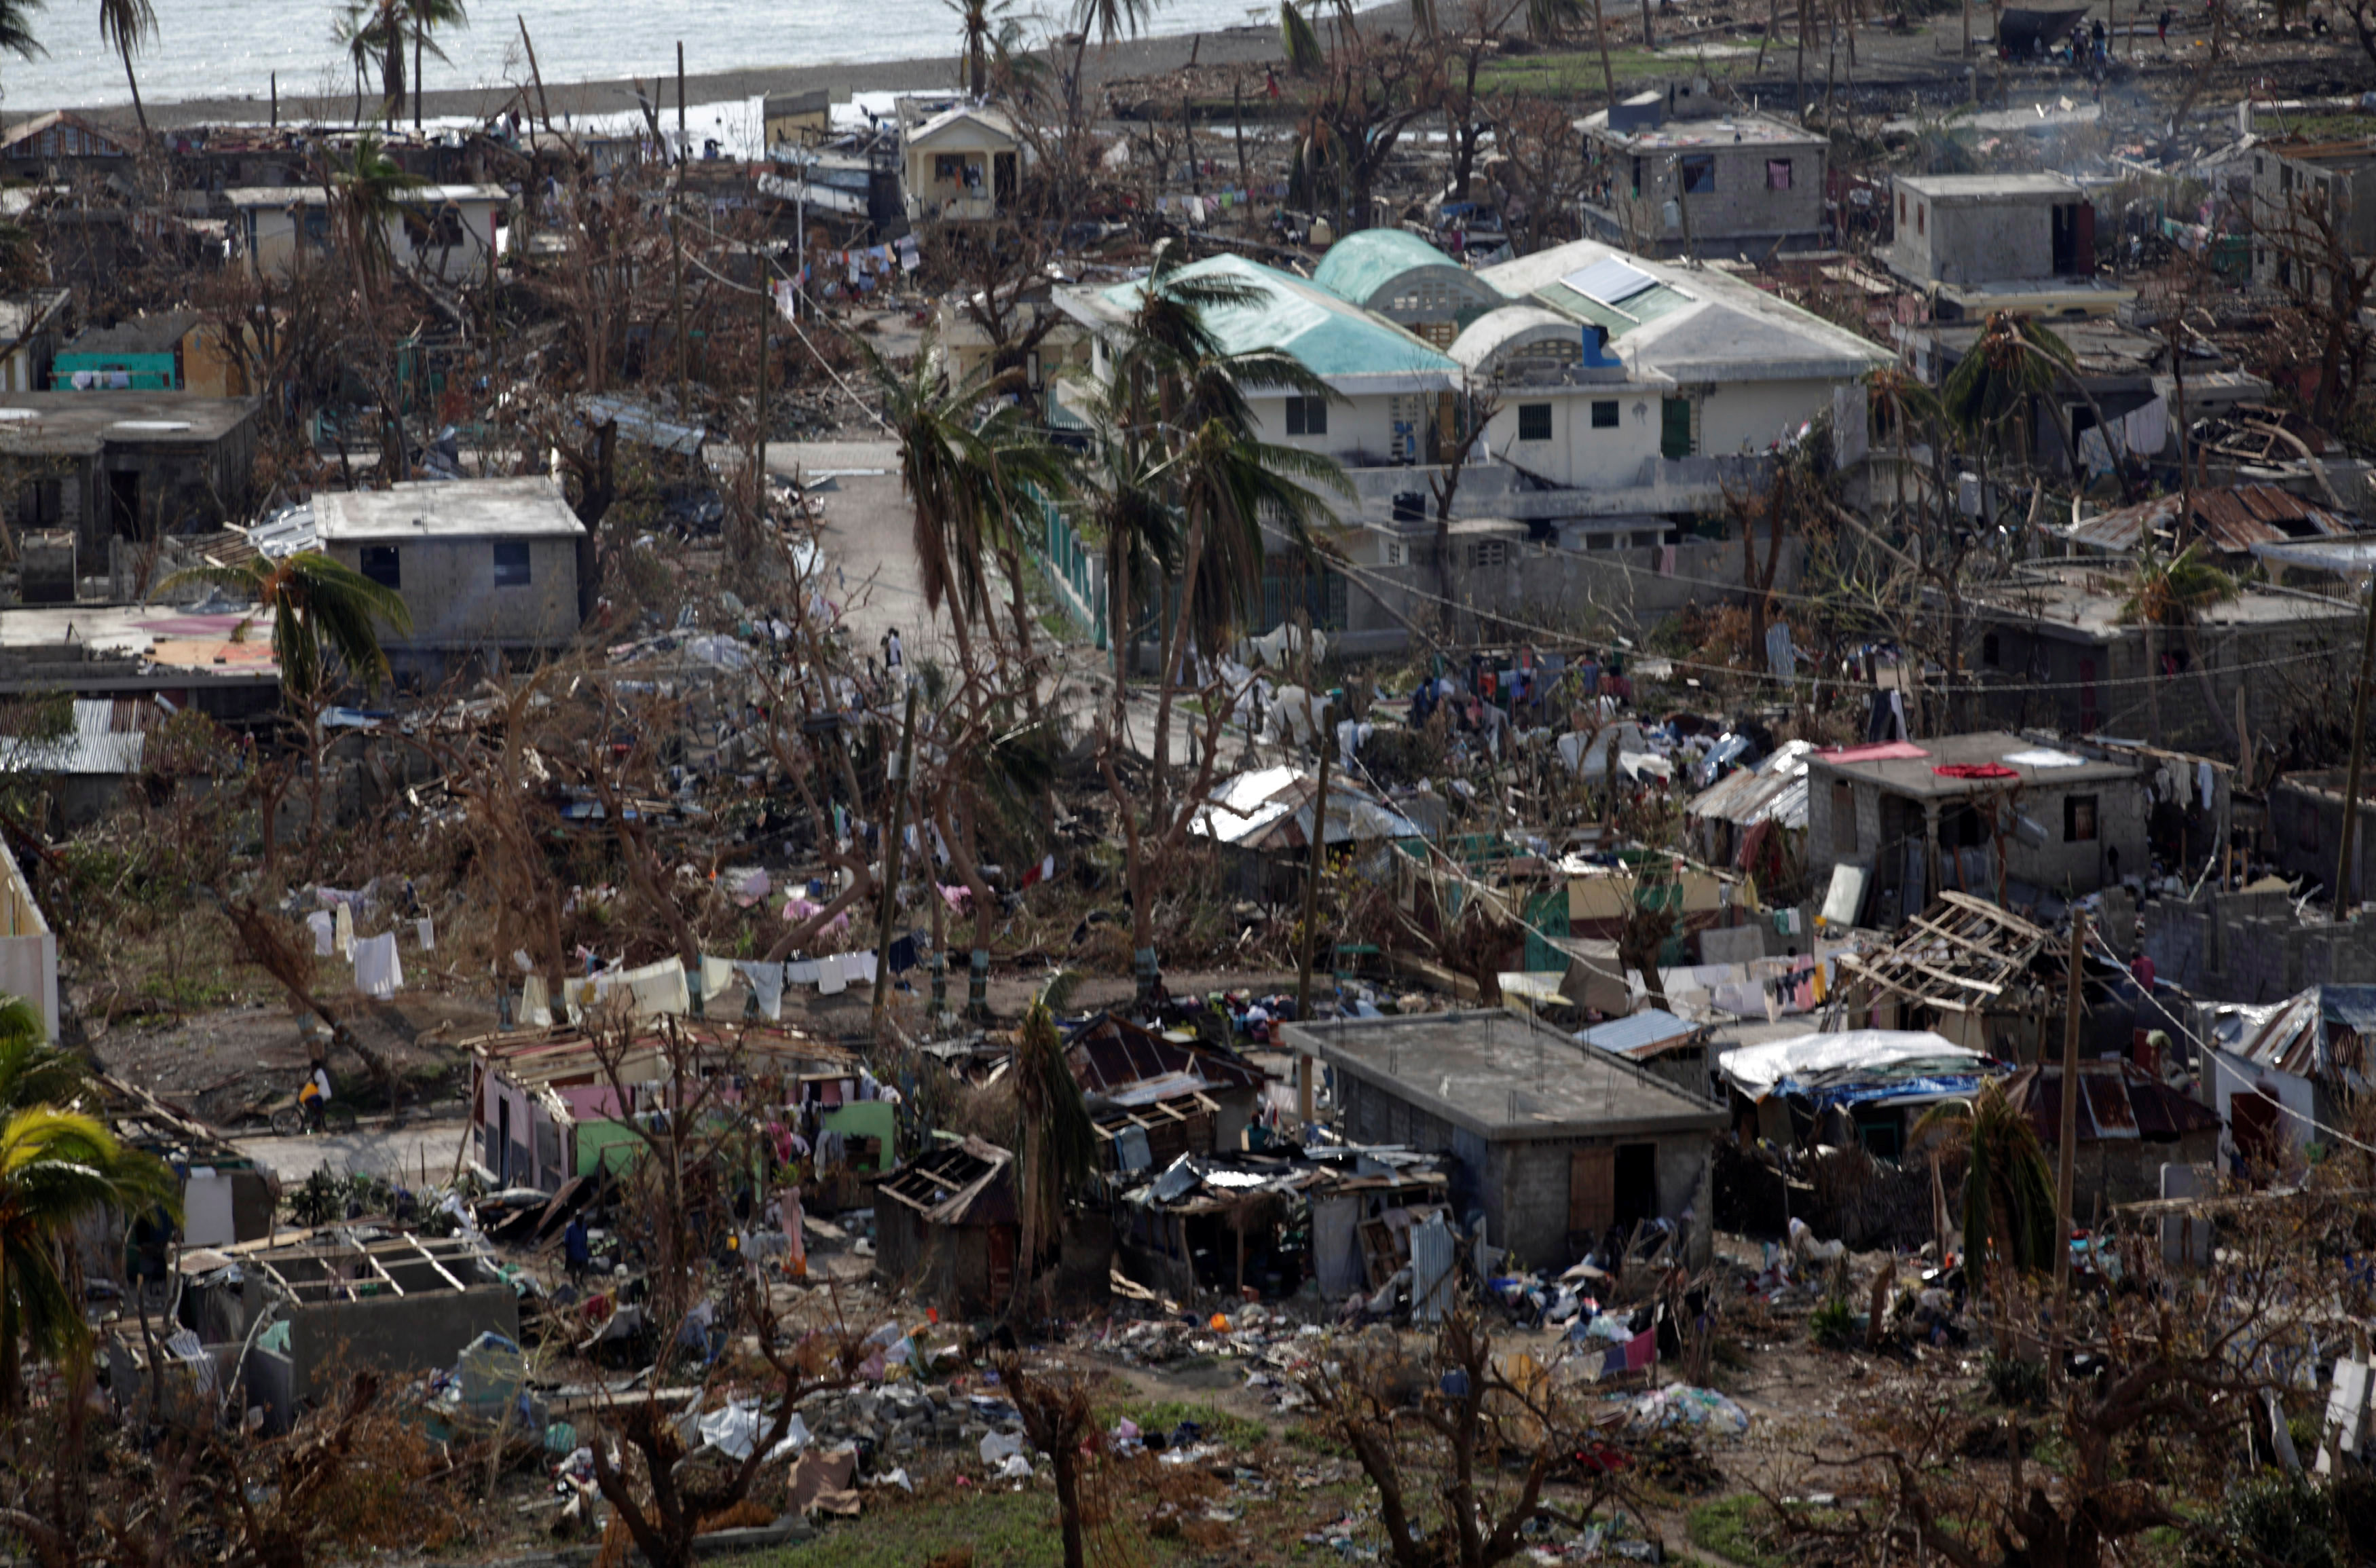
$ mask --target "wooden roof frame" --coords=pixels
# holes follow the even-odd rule
[[[2049,933],[2002,907],[1957,891],[1942,890],[1937,902],[1908,919],[1896,942],[1872,955],[1844,954],[1841,960],[1851,976],[1915,1004],[1961,1014],[1981,1010],[2001,1000],[2050,939]]]

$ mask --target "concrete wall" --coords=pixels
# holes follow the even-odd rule
[[[455,1366],[462,1349],[482,1332],[494,1331],[517,1342],[519,1335],[517,1297],[509,1286],[493,1285],[332,1302],[311,1303],[281,1309],[291,1324],[290,1350],[294,1397],[303,1399],[327,1394],[326,1374],[370,1368],[405,1374]]]
[[[1513,540],[1500,566],[1469,565],[1466,554],[1456,554],[1451,576],[1458,638],[1495,640],[1497,618],[1559,629],[1600,626],[1641,631],[1687,604],[1706,604],[1737,597],[1742,550],[1740,543],[1688,539],[1677,546],[1672,573],[1660,571],[1661,550],[1654,546],[1577,552]],[[1408,622],[1433,617],[1442,590],[1439,574],[1432,564],[1367,568],[1350,578],[1345,647],[1348,654],[1388,651],[1407,646]],[[1798,541],[1786,539],[1776,578],[1776,588],[1795,588],[1801,559]],[[1668,529],[1656,522],[1643,529],[1664,537]]]
[[[2036,727],[2154,741],[2158,708],[2159,745],[2218,758],[2236,755],[2234,719],[2240,685],[2249,723],[2257,735],[2280,731],[2306,683],[2316,679],[2317,658],[2356,659],[2358,623],[2346,607],[2305,600],[2303,619],[2287,624],[2198,628],[2190,642],[2182,636],[2157,635],[2156,649],[2185,647],[2192,668],[2178,676],[2151,676],[2142,631],[2129,627],[2099,643],[2046,633],[2011,613],[1984,607],[1975,611],[1967,651],[1972,675],[2002,687],[1979,700],[1984,720],[2014,731]],[[1985,661],[1985,636],[1997,635],[1997,661]]]
[[[11,851],[0,843],[0,992],[24,999],[42,1017],[46,1039],[58,1039],[60,1016],[56,938],[31,893]]]
[[[1327,431],[1323,435],[1289,434],[1287,424],[1286,395],[1257,390],[1249,398],[1260,440],[1331,456],[1349,467],[1372,467],[1398,460],[1408,443],[1416,438],[1418,460],[1426,461],[1434,449],[1430,438],[1440,416],[1439,404],[1445,392],[1424,390],[1396,394],[1362,392],[1326,405]]]
[[[2049,275],[2052,256],[2051,211],[2056,203],[2040,198],[2033,201],[1936,205],[1927,196],[1902,184],[1894,195],[1895,236],[1889,250],[1890,265],[1907,277],[1956,283]],[[2082,199],[2073,192],[2068,201]]]
[[[1501,407],[1487,427],[1487,447],[1496,457],[1557,486],[1581,488],[1634,485],[1645,461],[1660,455],[1662,392],[1659,388],[1622,383],[1543,386],[1508,385],[1500,388]],[[1550,434],[1540,440],[1520,439],[1521,409],[1548,405]],[[1614,405],[1618,424],[1596,429],[1592,422],[1596,405]]]
[[[2345,778],[2339,770],[2315,776],[2302,782],[2282,781],[2270,790],[2267,810],[2267,831],[2265,846],[2287,876],[2304,878],[2332,892],[2340,856]],[[2376,834],[2369,830],[2376,814],[2366,806],[2363,783],[2363,802],[2353,841],[2352,896],[2363,901],[2376,885]]]
[[[1775,442],[1795,437],[1800,425],[1833,409],[1833,389],[1837,383],[1828,378],[1733,382],[1695,389],[1694,453],[1718,456],[1740,452],[1763,453]]]
[[[2144,903],[2142,946],[2156,963],[2157,978],[2204,1001],[2263,1004],[2286,999],[2313,985],[2324,983],[2376,984],[2376,923],[2303,925],[2295,915],[2287,895],[2210,892],[2192,901],[2165,897]]]
[[[400,590],[413,619],[410,635],[382,636],[392,663],[401,665],[400,656],[462,652],[481,647],[530,648],[556,647],[568,641],[578,628],[577,540],[566,538],[529,539],[530,582],[525,587],[497,587],[494,581],[494,537],[404,541],[394,545],[398,552]],[[360,570],[364,544],[338,540],[328,552]]]
[[[1515,1251],[1524,1266],[1562,1268],[1581,1256],[1599,1238],[1571,1235],[1568,1227],[1573,1156],[1578,1149],[1647,1143],[1656,1144],[1656,1191],[1654,1194],[1618,1194],[1620,1208],[1640,1201],[1653,1206],[1657,1217],[1679,1221],[1688,1209],[1695,1215],[1704,1240],[1710,1213],[1708,1189],[1712,1142],[1707,1134],[1669,1134],[1662,1136],[1596,1138],[1492,1143],[1487,1146],[1479,1205],[1487,1218],[1489,1240]]]

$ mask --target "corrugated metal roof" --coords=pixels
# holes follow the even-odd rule
[[[1357,305],[1370,306],[1372,294],[1402,274],[1418,267],[1440,267],[1473,277],[1445,254],[1420,237],[1398,228],[1374,228],[1349,233],[1336,242],[1313,272],[1313,283]],[[1489,285],[1478,284],[1478,292],[1488,295],[1494,292]]]
[[[1277,766],[1243,773],[1221,785],[1196,815],[1191,830],[1223,844],[1261,852],[1303,849],[1308,843],[1317,780],[1294,767]],[[1330,781],[1325,837],[1328,843],[1426,837],[1423,831],[1402,814],[1339,778]]]
[[[2366,1034],[2376,1031],[2376,986],[2317,986],[2296,995],[2224,1050],[2242,1060],[2302,1078],[2339,1078],[2364,1085],[2368,1078]]]
[[[1804,830],[1808,819],[1807,758],[1817,750],[1812,742],[1793,741],[1787,743],[1754,767],[1735,772],[1693,799],[1686,809],[1688,815],[1724,821],[1745,826],[1769,819],[1787,828]]]
[[[2346,537],[2361,531],[2361,521],[2271,485],[2255,483],[2193,492],[2193,528],[2219,551],[2242,554],[2259,544],[2298,540]],[[2070,538],[2106,548],[2124,551],[2135,548],[2145,532],[2166,537],[2175,532],[2181,503],[2180,495],[2168,495],[2106,513],[2067,529]]]
[[[1253,296],[1243,303],[1207,307],[1203,321],[1228,354],[1269,348],[1289,353],[1315,374],[1326,377],[1364,375],[1441,376],[1448,387],[1460,370],[1456,362],[1421,339],[1306,280],[1230,254],[1194,262],[1175,275],[1182,280],[1215,278],[1250,287]],[[1106,288],[1099,296],[1110,308],[1135,311],[1146,284],[1143,279]]]
[[[1699,1027],[1662,1010],[1649,1009],[1584,1030],[1577,1038],[1587,1045],[1637,1060],[1658,1054],[1661,1050],[1688,1041],[1699,1033]]]
[[[2132,1062],[2117,1061],[2082,1062],[2080,1139],[2169,1140],[2187,1133],[2216,1130],[2220,1123],[2216,1111],[2163,1083]],[[2004,1081],[2006,1101],[2026,1119],[2049,1146],[2060,1137],[2061,1068],[2059,1063],[2025,1066]]]

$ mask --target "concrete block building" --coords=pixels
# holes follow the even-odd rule
[[[403,680],[439,682],[478,658],[495,669],[567,646],[591,608],[593,543],[552,479],[534,477],[401,483],[379,492],[324,492],[313,501],[313,537],[322,550],[403,596],[413,620],[410,633],[382,637],[392,670]]]
[[[1902,175],[1896,178],[1891,214],[1895,232],[1883,257],[1893,272],[1931,294],[1933,316],[1942,321],[1980,318],[1994,311],[2060,317],[2109,315],[2135,294],[2096,279],[2095,208],[2083,188],[2065,174]]]
[[[1812,880],[1824,886],[1839,864],[1861,865],[1871,873],[1866,923],[1890,927],[1947,888],[1991,900],[2017,899],[2018,889],[2067,897],[2097,891],[2124,874],[2148,870],[2146,772],[2135,762],[2097,760],[2043,746],[2006,732],[1988,732],[1854,748],[1808,757],[1808,856]]]
[[[1332,1072],[1347,1139],[1357,1144],[1396,1144],[1453,1156],[1453,1207],[1461,1216],[1481,1215],[1489,1241],[1510,1249],[1526,1266],[1561,1266],[1579,1256],[1611,1227],[1693,1217],[1685,1240],[1686,1256],[1704,1262],[1709,1242],[1711,1139],[1728,1124],[1725,1110],[1713,1099],[1690,1093],[1608,1051],[1581,1047],[1566,1036],[1513,1013],[1496,1010],[1289,1026],[1283,1032],[1289,1049],[1319,1056]]]
[[[1776,247],[1814,248],[1829,243],[1825,206],[1828,140],[1793,122],[1720,105],[1699,81],[1642,93],[1574,123],[1585,142],[1588,190],[1581,208],[1586,236],[1660,256],[1759,255]]]

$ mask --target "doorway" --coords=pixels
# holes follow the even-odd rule
[[[136,539],[142,537],[140,522],[140,476],[137,470],[118,469],[108,471],[108,483],[112,527],[119,537]]]
[[[1657,1146],[1653,1143],[1618,1144],[1614,1154],[1615,1223],[1629,1234],[1636,1224],[1657,1218]]]

